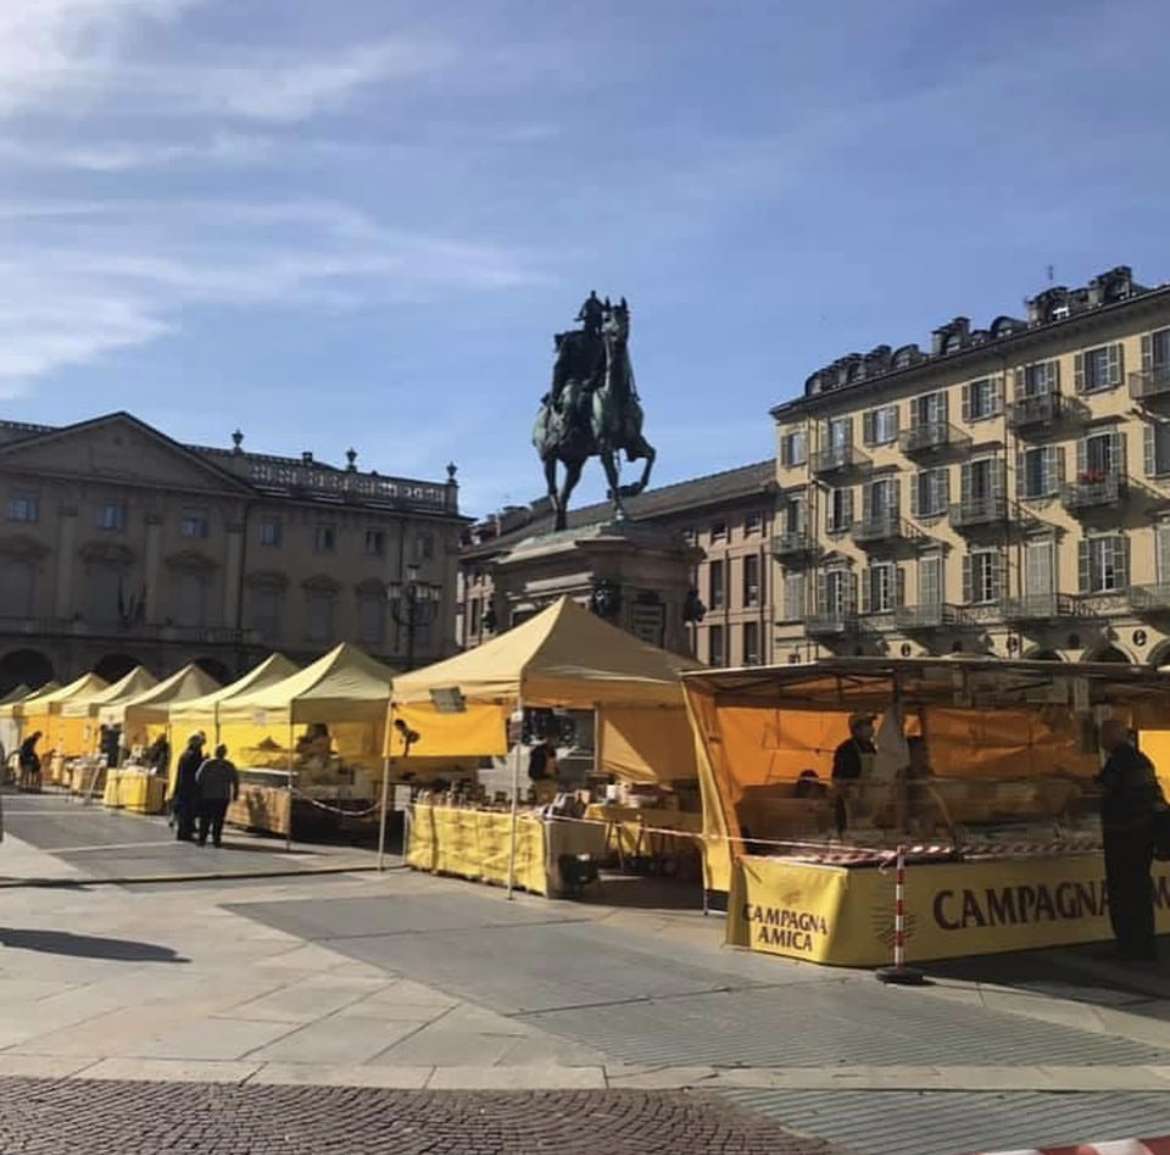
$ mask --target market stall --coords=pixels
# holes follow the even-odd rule
[[[879,965],[889,961],[894,914],[892,852],[898,845],[909,847],[906,890],[909,958],[920,960],[1082,942],[1109,937],[1093,778],[1101,766],[1096,730],[1104,717],[1119,717],[1138,732],[1159,726],[1170,716],[1170,676],[1135,667],[976,660],[889,660],[859,658],[763,669],[694,672],[682,677],[694,733],[703,796],[706,885],[711,899],[728,902],[728,942],[758,950],[838,965]],[[872,714],[878,721],[875,749],[863,755],[857,780],[833,781],[835,750],[851,740],[851,718]],[[1158,863],[1159,928],[1170,931],[1170,867]]]
[[[536,889],[540,894],[558,891],[562,856],[585,853],[600,859],[609,845],[636,844],[639,803],[646,803],[684,839],[696,816],[683,811],[678,799],[698,796],[685,785],[696,780],[694,749],[679,683],[679,672],[698,666],[692,660],[645,644],[565,597],[522,624],[469,652],[396,678],[385,742],[393,781],[409,780],[404,755],[511,757],[511,788],[503,798],[471,790],[423,797],[415,807],[406,859],[412,866]],[[592,711],[594,769],[590,784],[598,796],[588,811],[578,797],[558,808],[540,807],[534,790],[521,789],[520,723],[508,724],[528,711],[554,709]],[[539,844],[545,856],[540,887],[518,868],[501,873],[484,858],[497,862],[489,847],[478,853],[464,832],[469,828],[507,831],[508,859],[525,860],[521,846],[532,823],[544,824]],[[644,788],[636,798],[622,792],[624,785]],[[585,849],[567,850],[560,844],[566,839]],[[461,841],[457,849],[446,846],[448,838]]]
[[[44,697],[60,688],[58,682],[52,681],[34,690],[24,686],[19,686],[9,693],[0,703],[0,746],[6,758],[11,758],[18,748],[22,738],[22,722],[28,708],[40,698]]]
[[[22,741],[33,733],[40,732],[42,736],[38,746],[43,765],[43,775],[46,781],[60,782],[65,756],[62,741],[65,728],[61,713],[65,706],[88,702],[96,695],[108,689],[109,684],[97,674],[90,672],[61,687],[17,705],[13,709],[20,721]]]
[[[386,713],[393,671],[352,645],[342,644],[309,666],[289,676],[224,698],[215,705],[219,737],[240,769],[242,785],[240,797],[228,810],[229,823],[291,836],[293,824],[302,833],[318,822],[335,826],[349,814],[356,817],[371,811],[378,794]]]

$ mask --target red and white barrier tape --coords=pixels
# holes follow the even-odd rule
[[[1133,1139],[1037,1149],[1033,1148],[994,1153],[994,1155],[1170,1155],[1170,1136],[1158,1138],[1146,1139]]]

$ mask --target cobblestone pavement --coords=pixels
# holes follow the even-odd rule
[[[700,1094],[610,1091],[503,1093],[451,1092],[405,1092],[350,1088],[230,1086],[186,1083],[156,1084],[126,1082],[0,1079],[0,1152],[52,1155],[141,1155],[176,1152],[210,1155],[311,1155],[359,1151],[373,1155],[508,1155],[555,1151],[559,1155],[708,1155],[833,1155],[833,1149],[818,1141],[792,1135],[769,1118],[743,1110],[718,1097]]]

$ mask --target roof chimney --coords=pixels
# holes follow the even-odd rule
[[[314,460],[312,451],[302,451],[302,463],[305,465],[312,465]]]

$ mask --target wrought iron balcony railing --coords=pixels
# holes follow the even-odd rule
[[[1057,593],[1026,594],[1020,597],[1002,599],[1000,605],[1003,619],[1010,623],[1020,623],[1046,621],[1072,614],[1074,610],[1074,602],[1069,596]]]
[[[1164,396],[1170,395],[1170,363],[1129,373],[1129,390],[1131,398],[1138,401],[1145,401]]]
[[[810,465],[812,472],[819,475],[863,469],[871,465],[871,458],[851,444],[831,447],[812,453]]]
[[[902,452],[908,456],[926,455],[951,450],[959,450],[970,446],[972,442],[971,437],[945,421],[921,423],[899,435],[899,445]]]
[[[856,613],[849,611],[812,614],[805,621],[806,633],[811,637],[839,637],[858,632],[858,618]]]
[[[1131,606],[1135,611],[1148,613],[1161,612],[1170,613],[1170,581],[1149,584],[1135,585],[1129,587],[1129,597]]]
[[[852,531],[853,540],[858,544],[874,544],[902,540],[909,536],[910,529],[896,511],[869,516],[854,524]]]
[[[1085,474],[1075,482],[1065,484],[1060,492],[1063,506],[1071,512],[1090,510],[1106,506],[1115,505],[1125,497],[1127,492],[1127,477],[1120,472],[1106,475]]]
[[[957,531],[987,526],[1004,521],[1007,517],[1008,507],[1006,496],[1001,494],[981,496],[969,496],[950,506],[950,522]]]
[[[794,558],[807,555],[813,552],[815,545],[815,541],[810,531],[806,530],[797,530],[779,533],[774,535],[771,542],[771,550],[774,557],[779,558]]]
[[[957,607],[944,603],[930,603],[920,605],[899,607],[894,611],[895,623],[898,628],[906,632],[940,629],[956,625],[960,622],[961,614]]]

